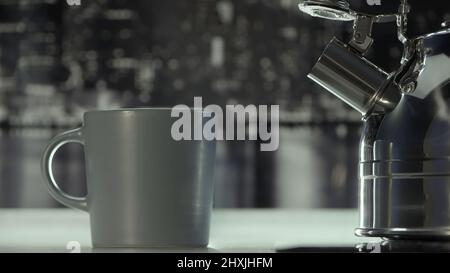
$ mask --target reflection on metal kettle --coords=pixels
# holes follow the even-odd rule
[[[353,36],[348,44],[335,39],[331,41],[309,75],[311,79],[335,95],[361,113],[363,117],[364,127],[360,143],[360,186],[359,194],[360,226],[355,230],[356,235],[392,238],[435,239],[450,239],[450,71],[450,30],[446,24],[441,25],[445,28],[437,32],[410,39],[406,36],[407,18],[410,8],[406,0],[401,1],[398,13],[373,15],[365,14],[352,10],[346,1],[317,0],[315,1],[302,1],[299,6],[302,11],[312,16],[335,20],[353,21]],[[404,46],[403,57],[397,70],[390,73],[385,72],[364,57],[374,40],[371,36],[373,23],[397,22],[397,36]]]

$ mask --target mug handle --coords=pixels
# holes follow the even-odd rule
[[[66,206],[86,211],[88,210],[87,201],[87,197],[76,197],[68,194],[63,191],[57,183],[54,177],[52,168],[53,158],[59,148],[68,143],[78,143],[84,145],[84,140],[82,134],[82,128],[78,128],[73,130],[67,131],[58,135],[52,139],[51,139],[44,152],[41,163],[42,170],[44,177],[46,181],[46,185],[51,195],[58,201]]]

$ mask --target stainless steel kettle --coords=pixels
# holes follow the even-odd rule
[[[415,239],[450,239],[450,30],[445,23],[440,31],[411,39],[406,36],[407,17],[410,8],[406,0],[401,1],[398,13],[374,15],[364,14],[351,10],[347,2],[332,0],[302,1],[299,6],[302,11],[313,16],[336,20],[353,21],[353,35],[350,42],[344,43],[334,38],[329,44],[309,75],[311,79],[347,103],[361,113],[364,125],[360,143],[359,196],[360,224],[355,233],[361,236],[372,236],[388,238]],[[364,57],[373,42],[371,32],[373,23],[397,22],[397,34],[404,47],[403,57],[397,70],[389,73],[385,72]]]

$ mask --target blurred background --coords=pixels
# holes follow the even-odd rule
[[[361,127],[360,115],[308,80],[306,75],[332,36],[347,40],[351,33],[352,24],[326,21],[305,16],[298,11],[298,0],[94,0],[81,0],[79,6],[70,6],[64,0],[0,0],[0,207],[60,207],[46,192],[40,170],[40,156],[48,140],[57,133],[80,125],[83,112],[92,109],[107,109],[120,107],[171,106],[181,103],[192,105],[194,96],[203,96],[203,104],[280,104],[280,146],[276,152],[259,152],[259,143],[252,141],[228,141],[219,143],[217,152],[215,206],[228,208],[273,207],[295,208],[356,207],[357,189],[358,144]],[[55,162],[56,177],[66,191],[78,195],[86,193],[82,146],[70,143],[58,151]],[[417,1],[409,1],[412,5],[408,35],[413,36],[435,31],[443,20],[450,20],[450,4],[445,1]],[[368,58],[389,71],[397,67],[402,51],[401,45],[396,39],[395,24],[387,24],[374,29],[375,43]],[[399,1],[381,0],[381,6],[371,6],[364,0],[350,1],[352,8],[370,13],[395,12]]]

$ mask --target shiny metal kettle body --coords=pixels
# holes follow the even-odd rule
[[[450,239],[450,28],[410,40],[405,36],[406,18],[409,8],[406,0],[402,0],[398,14],[378,15],[374,16],[351,11],[345,1],[315,0],[301,2],[300,9],[306,13],[318,17],[335,20],[354,20],[354,31],[352,41],[347,44],[333,39],[309,74],[310,78],[351,106],[362,114],[364,125],[360,143],[359,196],[360,224],[355,233],[360,236],[374,236],[388,238],[433,239]],[[401,64],[397,71],[386,73],[364,57],[373,40],[371,36],[372,23],[396,20],[398,27],[398,36],[405,46]]]
[[[424,55],[420,61],[423,65],[416,79],[415,89],[409,93],[404,93],[394,109],[386,113],[373,113],[364,118],[364,128],[360,144],[360,188],[359,195],[360,225],[355,234],[367,236],[378,236],[390,238],[438,238],[450,239],[450,31],[436,33],[414,39],[414,49]]]

